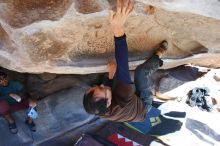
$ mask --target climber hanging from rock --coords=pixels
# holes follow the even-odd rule
[[[113,121],[123,122],[134,121],[143,121],[147,113],[151,108],[153,97],[151,92],[149,88],[149,84],[148,80],[152,73],[154,73],[161,65],[162,67],[163,62],[160,58],[166,51],[169,44],[165,41],[161,42],[160,46],[154,54],[154,55],[147,60],[142,64],[138,66],[135,70],[134,83],[135,83],[136,91],[134,91],[132,87],[132,83],[129,72],[128,59],[128,50],[124,28],[124,24],[132,11],[135,3],[131,0],[117,0],[117,11],[110,11],[109,20],[114,34],[115,48],[115,56],[117,67],[112,63],[108,64],[109,76],[110,82],[98,86],[92,87],[85,92],[83,103],[85,109],[88,113],[97,115],[103,118]],[[115,83],[113,86],[111,83],[113,79],[115,73]]]

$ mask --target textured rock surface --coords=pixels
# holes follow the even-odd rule
[[[113,34],[109,28],[109,24],[107,20],[108,9],[115,8],[115,1],[111,0],[50,0],[46,1],[40,0],[36,1],[32,0],[0,0],[0,66],[21,72],[42,73],[42,72],[61,73],[69,74],[70,73],[85,74],[106,71],[106,63],[114,57]],[[129,19],[126,28],[130,57],[129,56],[131,70],[139,64],[152,53],[154,47],[160,42],[166,38],[169,42],[169,50],[165,56],[165,69],[187,63],[191,63],[199,65],[216,67],[220,66],[220,8],[220,2],[216,0],[209,1],[205,0],[137,0],[135,4],[135,11]]]
[[[77,85],[78,86],[85,84],[81,82],[75,78],[70,75],[60,76],[54,79],[49,81],[45,81],[39,78],[39,76],[35,75],[30,75],[28,79],[27,85],[29,93],[30,93],[31,97],[33,97],[37,99],[40,99],[57,92],[61,91],[61,90],[70,88]]]

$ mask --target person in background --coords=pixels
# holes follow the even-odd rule
[[[9,79],[6,73],[2,72],[0,72],[0,115],[4,117],[4,118],[8,123],[9,129],[12,134],[16,134],[18,131],[15,120],[12,115],[11,113],[19,110],[23,110],[31,108],[35,108],[37,105],[37,101],[31,98],[30,98],[26,91],[24,87],[20,82],[13,80],[9,80]],[[28,117],[27,117],[25,121],[25,122],[30,129],[32,131],[36,131],[36,128],[35,123],[34,123],[32,118]]]

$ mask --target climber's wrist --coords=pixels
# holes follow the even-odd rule
[[[120,37],[124,35],[125,34],[124,27],[122,26],[114,26],[113,28],[113,32],[115,37]]]

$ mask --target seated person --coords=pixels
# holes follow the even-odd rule
[[[20,82],[13,80],[9,80],[7,76],[8,75],[3,72],[0,72],[0,116],[3,116],[4,118],[8,123],[10,132],[15,135],[18,131],[15,120],[11,114],[11,112],[16,112],[14,111],[22,110],[30,108],[34,108],[37,105],[35,100],[30,98],[26,92],[24,87]],[[27,124],[31,131],[36,131],[35,123],[34,123],[32,118],[28,117],[27,117],[25,121],[26,125]]]

